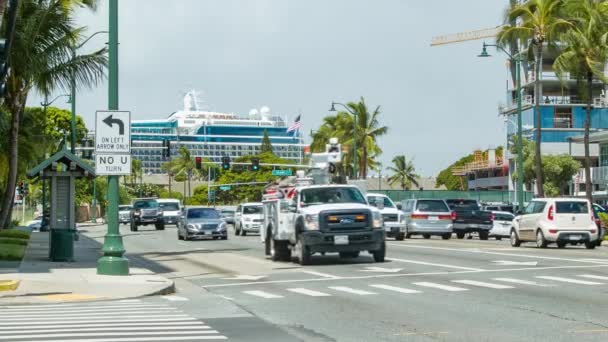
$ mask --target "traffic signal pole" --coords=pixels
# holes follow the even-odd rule
[[[119,231],[118,218],[119,188],[119,176],[108,176],[108,195],[107,220],[108,230],[105,236],[104,244],[102,249],[104,256],[98,260],[97,269],[97,273],[103,275],[129,275],[129,269],[128,260],[123,256],[125,252],[121,235]],[[109,0],[109,37],[108,82],[109,86],[108,101],[108,110],[119,110],[118,73],[118,0]]]

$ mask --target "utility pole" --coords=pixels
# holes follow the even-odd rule
[[[102,250],[105,255],[98,260],[97,269],[97,274],[108,275],[129,275],[129,269],[128,260],[123,256],[125,252],[121,235],[119,231],[118,218],[119,186],[119,175],[108,176],[108,198],[107,219],[108,229]],[[119,110],[118,50],[118,0],[109,0],[109,45],[108,78],[109,89],[108,96],[108,110]]]

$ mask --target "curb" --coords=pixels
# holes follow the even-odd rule
[[[4,281],[0,281],[0,291],[13,291],[17,289],[20,283],[20,280],[2,280]]]

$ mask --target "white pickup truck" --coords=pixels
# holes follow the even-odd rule
[[[264,225],[259,233],[266,246],[266,253],[275,261],[290,261],[293,251],[300,264],[305,265],[310,264],[313,253],[339,253],[342,258],[358,258],[360,251],[368,251],[376,262],[383,262],[386,254],[385,235],[381,213],[377,208],[371,207],[358,187],[350,185],[310,185],[295,187],[267,189],[264,202]]]
[[[368,202],[371,206],[376,206],[381,212],[387,237],[394,237],[396,240],[401,241],[405,238],[407,227],[404,214],[401,210],[401,204],[396,205],[389,197],[383,194],[367,193],[366,195]]]

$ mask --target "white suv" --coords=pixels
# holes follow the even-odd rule
[[[401,210],[400,204],[396,205],[390,198],[382,194],[368,193],[366,197],[370,205],[375,207],[380,211],[382,215],[384,228],[386,232],[386,237],[394,237],[395,239],[400,241],[404,239],[406,232],[406,227],[405,216]]]
[[[262,203],[245,203],[238,206],[235,212],[234,221],[235,234],[238,235],[244,236],[248,233],[259,233],[264,220],[263,205]]]
[[[595,249],[598,230],[594,218],[594,214],[589,202],[585,199],[563,198],[545,198],[533,200],[526,206],[525,210],[514,219],[510,237],[512,247],[519,247],[522,242],[535,241],[539,248],[544,248],[550,243],[556,243],[559,248],[563,248],[567,244],[575,245],[584,243],[587,249]]]

